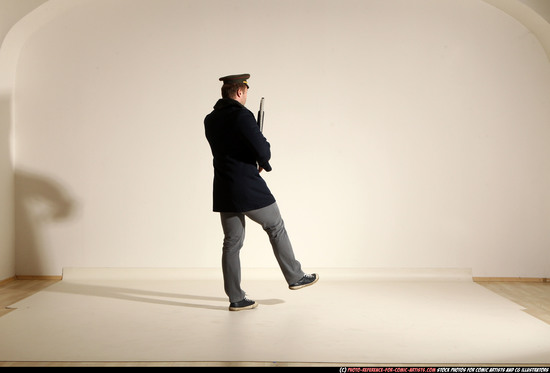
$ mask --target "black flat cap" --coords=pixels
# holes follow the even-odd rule
[[[220,81],[223,81],[223,84],[240,84],[238,83],[246,84],[248,88],[248,84],[247,80],[250,78],[250,74],[240,74],[238,75],[232,75],[219,78]]]

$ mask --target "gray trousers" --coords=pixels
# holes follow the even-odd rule
[[[272,205],[259,209],[241,213],[220,213],[222,226],[224,234],[222,257],[222,266],[224,281],[224,289],[231,302],[237,302],[243,300],[245,296],[245,292],[241,289],[241,267],[239,254],[244,242],[245,232],[245,216],[261,225],[264,230],[268,235],[274,254],[285,279],[288,284],[294,283],[301,279],[304,275],[300,264],[296,259],[279,210],[277,204],[273,203]]]

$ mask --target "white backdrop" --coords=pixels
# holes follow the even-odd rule
[[[472,268],[474,276],[511,276],[550,277],[550,241],[550,65],[538,40],[516,20],[480,0],[287,0],[270,1],[246,0],[78,0],[82,4],[67,9],[29,38],[18,62],[15,88],[16,274],[59,275],[63,267],[219,267],[222,237],[217,214],[211,212],[212,164],[202,122],[220,95],[220,75],[251,73],[248,107],[256,113],[260,97],[266,97],[265,134],[272,146],[274,172],[263,174],[278,201],[298,258],[306,269],[326,267]],[[276,267],[266,235],[250,221],[241,260],[245,267]]]

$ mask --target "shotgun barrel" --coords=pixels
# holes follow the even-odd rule
[[[261,132],[263,132],[264,114],[264,99],[262,96],[260,103],[260,108],[258,112],[257,121],[259,127]]]

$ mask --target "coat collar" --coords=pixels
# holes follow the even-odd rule
[[[233,106],[244,108],[244,106],[236,100],[228,98],[223,98],[218,100],[214,107],[217,110],[222,109]]]

